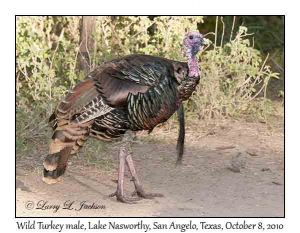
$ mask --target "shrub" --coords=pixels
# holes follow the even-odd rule
[[[79,39],[78,29],[79,21],[79,17],[42,17],[38,16],[30,17],[18,16],[16,22],[16,57],[17,63],[16,86],[17,104],[21,107],[25,105],[35,108],[37,106],[45,109],[49,108],[48,115],[53,108],[52,104],[56,102],[59,98],[81,78],[79,74],[75,70]]]
[[[246,27],[241,26],[234,39],[223,45],[218,46],[207,40],[207,47],[213,44],[214,48],[206,52],[201,57],[201,68],[202,72],[200,84],[192,98],[189,104],[189,110],[196,113],[199,118],[206,118],[229,117],[239,116],[246,111],[251,105],[253,100],[258,96],[266,97],[267,86],[270,78],[279,78],[279,74],[272,72],[270,68],[266,63],[267,58],[263,61],[260,52],[252,47]],[[262,99],[263,103],[267,103]]]

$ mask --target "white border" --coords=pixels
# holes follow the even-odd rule
[[[259,221],[278,223],[284,223],[285,227],[283,232],[299,232],[298,220],[299,212],[299,174],[299,147],[299,124],[300,120],[299,111],[299,89],[300,85],[299,62],[299,18],[295,1],[259,1],[255,0],[247,1],[222,1],[210,0],[168,1],[158,0],[144,1],[140,0],[122,1],[81,1],[77,0],[67,1],[60,0],[44,1],[40,0],[30,1],[6,1],[1,3],[1,63],[1,118],[1,173],[1,219],[3,232],[16,232],[16,225],[14,204],[15,200],[15,175],[13,167],[15,163],[14,138],[14,109],[15,105],[14,100],[15,89],[14,85],[15,59],[15,14],[39,14],[43,15],[60,14],[138,14],[151,14],[155,15],[168,14],[195,14],[200,15],[251,14],[255,15],[264,14],[286,14],[286,88],[285,92],[286,100],[286,219],[247,219],[248,222]],[[202,219],[203,221],[210,222],[242,221],[242,219]],[[55,219],[57,223],[75,222],[77,219]],[[118,219],[118,222],[136,222],[136,219]],[[176,219],[177,223],[189,221],[187,219]],[[170,222],[174,219],[160,219],[160,221]],[[154,219],[143,219],[151,223]]]

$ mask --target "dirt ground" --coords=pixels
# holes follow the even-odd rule
[[[175,167],[177,134],[176,129],[157,128],[149,137],[144,133],[139,136],[133,148],[133,157],[138,173],[146,191],[162,193],[165,197],[148,200],[142,200],[135,204],[123,204],[107,196],[116,190],[116,185],[112,180],[117,179],[117,147],[108,145],[102,154],[107,159],[109,166],[87,163],[83,156],[71,158],[68,169],[61,182],[53,185],[48,185],[42,182],[42,163],[48,148],[45,143],[43,149],[31,154],[17,155],[17,163],[16,212],[17,216],[51,216],[55,217],[64,216],[151,216],[166,217],[170,216],[209,217],[280,217],[284,216],[284,140],[283,123],[279,122],[276,126],[271,127],[266,124],[241,121],[224,121],[203,126],[189,125],[186,131],[186,147],[182,166]],[[128,195],[133,191],[133,185],[127,170],[125,188]],[[62,208],[73,202],[70,210]],[[80,210],[81,205],[85,201],[86,207]],[[97,155],[101,156],[101,151],[97,150]]]

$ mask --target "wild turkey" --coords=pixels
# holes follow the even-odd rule
[[[154,56],[137,54],[127,56],[112,60],[97,68],[93,71],[81,82],[59,103],[55,111],[49,119],[54,122],[54,131],[50,145],[49,153],[44,162],[44,181],[49,184],[58,182],[65,171],[70,154],[76,153],[90,135],[95,136],[100,139],[109,140],[124,135],[121,144],[119,154],[119,170],[117,190],[112,196],[116,196],[119,201],[130,203],[141,198],[151,198],[163,195],[159,194],[147,194],[143,189],[136,173],[131,154],[131,146],[136,131],[143,130],[151,131],[159,124],[168,120],[177,109],[179,114],[180,130],[178,141],[178,161],[182,159],[184,138],[184,123],[182,102],[190,97],[199,82],[200,72],[198,61],[196,56],[203,41],[203,36],[197,32],[190,32],[183,38],[183,47],[184,53],[188,60],[187,63],[176,61]],[[138,197],[124,197],[124,175],[125,163],[127,163]]]

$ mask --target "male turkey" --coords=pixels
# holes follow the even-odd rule
[[[59,104],[49,120],[54,122],[54,131],[50,145],[49,153],[44,162],[44,174],[43,181],[49,184],[56,183],[64,174],[70,154],[77,152],[89,135],[95,136],[100,139],[109,140],[124,135],[121,144],[119,154],[119,170],[117,190],[112,196],[116,196],[119,201],[130,203],[141,198],[153,198],[162,194],[147,194],[143,189],[136,173],[131,154],[131,146],[136,131],[143,130],[152,131],[157,125],[166,121],[178,110],[180,125],[180,132],[178,142],[178,161],[182,159],[184,138],[184,125],[182,101],[187,100],[191,95],[199,82],[200,72],[198,61],[196,56],[203,41],[203,36],[197,32],[190,32],[183,38],[183,47],[184,53],[188,60],[186,63],[148,55],[135,54],[115,59],[102,65],[87,75],[85,79],[75,86]],[[133,180],[138,198],[124,197],[124,175],[125,163],[127,164]]]

